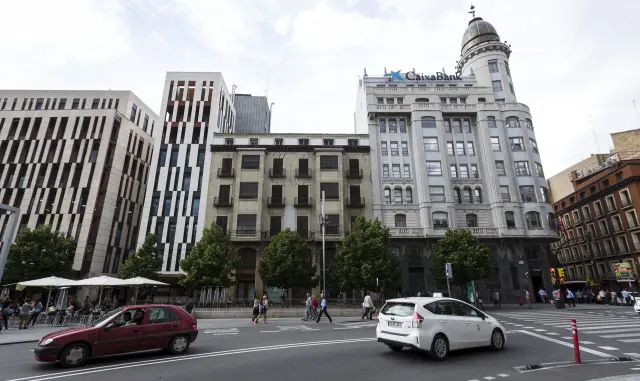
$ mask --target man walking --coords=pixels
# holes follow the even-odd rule
[[[312,298],[310,294],[308,292],[307,295],[306,293],[307,297],[305,304],[305,317],[302,319],[305,321],[309,320],[313,316],[311,311],[312,305]]]
[[[329,320],[330,323],[332,323],[332,319],[328,313],[327,310],[327,302],[323,294],[320,295],[321,299],[321,308],[320,313],[319,313],[317,318],[316,323],[319,323],[323,313],[324,313]]]
[[[374,306],[370,295],[369,292],[365,292],[365,294],[363,304],[364,309],[363,314],[361,320],[363,320],[367,318],[372,321],[372,310]]]

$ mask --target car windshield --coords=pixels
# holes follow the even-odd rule
[[[103,324],[109,320],[114,316],[122,311],[124,311],[123,310],[122,306],[111,311],[106,314],[90,324],[91,326],[96,327],[102,326]]]

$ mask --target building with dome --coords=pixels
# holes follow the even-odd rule
[[[500,290],[503,302],[515,301],[525,290],[552,289],[548,259],[550,242],[556,241],[558,237],[549,218],[552,213],[547,185],[536,140],[534,124],[530,108],[517,100],[509,60],[511,47],[501,40],[495,27],[475,14],[463,34],[460,57],[453,72],[386,71],[381,75],[365,75],[359,82],[356,117],[357,128],[367,128],[370,136],[374,214],[392,231],[392,246],[402,258],[403,268],[401,292],[406,295],[435,290],[446,291],[446,284],[437,284],[434,273],[445,269],[434,269],[431,257],[432,248],[448,229],[468,229],[491,249],[493,261],[490,277],[479,284],[479,292],[488,302],[490,290]],[[460,287],[454,287],[454,293],[460,297]]]

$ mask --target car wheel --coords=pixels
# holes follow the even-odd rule
[[[491,338],[490,348],[493,350],[499,351],[503,349],[505,344],[504,335],[501,330],[497,329],[494,329],[492,333]]]
[[[429,354],[432,359],[437,361],[441,361],[445,360],[448,355],[449,351],[449,344],[447,338],[442,334],[437,334],[434,338],[431,345],[431,349]]]
[[[188,349],[190,345],[190,339],[186,336],[174,336],[171,341],[168,349],[170,353],[175,355],[185,353]]]
[[[73,343],[65,347],[60,356],[59,360],[62,367],[69,368],[83,365],[88,359],[90,355],[89,347],[83,343]]]
[[[402,345],[388,344],[387,343],[388,348],[394,352],[398,352],[402,351],[403,347]]]

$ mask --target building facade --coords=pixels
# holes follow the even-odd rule
[[[372,219],[369,141],[368,135],[256,134],[218,134],[213,138],[207,201],[206,224],[215,223],[229,231],[233,244],[237,247],[241,262],[236,272],[236,285],[230,294],[239,300],[251,300],[254,292],[268,291],[271,298],[281,299],[281,292],[265,287],[257,271],[263,250],[271,238],[284,229],[296,231],[308,241],[312,260],[321,269],[321,191],[325,192],[326,236],[326,259],[328,268],[335,258],[336,244],[350,231],[352,222],[360,215]],[[327,294],[337,295],[340,289],[327,272]],[[291,298],[303,298],[306,290],[291,290]]]
[[[20,230],[45,224],[76,239],[78,243],[72,268],[85,276],[117,272],[120,265],[135,248],[153,149],[153,136],[159,127],[157,115],[130,91],[35,91],[0,91],[0,202],[20,208]],[[0,228],[5,229],[6,216],[1,215]]]
[[[446,285],[436,284],[433,273],[445,269],[434,269],[430,259],[432,246],[449,228],[468,229],[490,247],[494,261],[490,277],[480,289],[481,293],[498,288],[506,299],[516,298],[525,289],[550,288],[551,282],[548,272],[548,243],[558,238],[547,219],[552,211],[529,106],[517,102],[509,65],[510,47],[501,41],[494,27],[479,17],[471,20],[463,37],[461,54],[455,74],[442,72],[431,74],[395,71],[379,76],[364,75],[359,84],[356,118],[357,128],[369,131],[371,150],[374,215],[392,229],[394,247],[401,256],[403,264],[403,293],[410,294],[432,290],[446,290]]]
[[[236,111],[236,120],[234,133],[270,133],[271,121],[271,109],[266,96],[254,96],[247,94],[233,94],[233,101]]]
[[[574,186],[574,192],[554,202],[553,208],[557,216],[562,219],[564,227],[561,241],[551,245],[559,262],[565,269],[565,283],[588,284],[615,291],[629,286],[628,282],[618,283],[614,271],[614,264],[619,263],[630,263],[637,278],[637,269],[640,264],[640,223],[638,219],[638,210],[640,210],[640,159],[622,160],[614,153],[598,167],[575,170],[570,174],[570,179]]]

